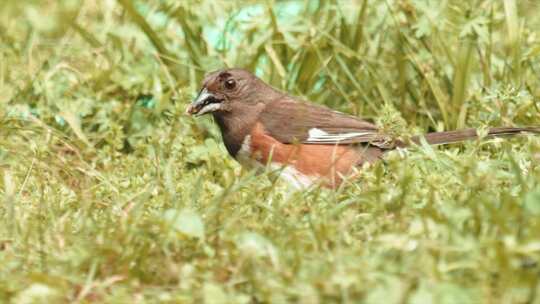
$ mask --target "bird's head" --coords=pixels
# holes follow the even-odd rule
[[[186,113],[197,116],[216,112],[227,112],[231,110],[235,103],[240,102],[254,102],[254,97],[258,94],[259,82],[258,78],[246,70],[234,68],[215,71],[208,74],[203,81],[201,90],[198,95],[187,108]]]

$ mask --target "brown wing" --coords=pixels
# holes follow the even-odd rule
[[[388,137],[379,133],[377,127],[371,123],[349,115],[335,111],[325,107],[298,101],[290,98],[288,99],[280,99],[270,102],[260,114],[260,120],[266,131],[273,137],[283,143],[297,143],[327,145],[359,143],[368,143],[382,147],[388,145]]]

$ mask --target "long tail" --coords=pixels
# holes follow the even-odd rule
[[[463,130],[450,131],[440,132],[436,132],[430,133],[423,135],[428,143],[434,145],[454,143],[478,138],[477,129],[465,129]],[[533,133],[540,134],[540,127],[498,127],[489,129],[487,137],[489,138],[498,137],[510,136],[525,133]],[[420,136],[416,136],[412,138],[412,141],[416,143],[420,143]]]

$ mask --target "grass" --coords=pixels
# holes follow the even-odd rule
[[[526,136],[505,140],[482,140],[444,147],[421,146],[391,154],[385,161],[361,170],[360,178],[335,191],[319,189],[295,193],[271,173],[257,174],[241,169],[227,154],[211,118],[193,119],[182,114],[205,72],[225,66],[250,68],[270,84],[312,101],[373,120],[392,134],[403,136],[437,130],[508,125],[540,125],[540,6],[534,1],[458,1],[398,0],[320,1],[57,1],[6,1],[0,13],[0,302],[15,303],[157,303],[504,303],[540,303],[540,137]]]

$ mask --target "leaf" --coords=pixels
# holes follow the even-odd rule
[[[534,215],[539,215],[540,213],[540,187],[538,187],[532,191],[527,193],[525,197],[524,206],[526,210]]]
[[[243,232],[237,239],[236,244],[239,250],[244,254],[248,256],[257,257],[269,257],[272,261],[274,265],[277,265],[277,252],[275,248],[271,242],[262,236],[256,233],[252,232]]]
[[[460,46],[459,59],[455,67],[454,74],[452,97],[451,103],[454,107],[454,109],[459,110],[459,114],[455,123],[456,128],[464,128],[467,111],[467,92],[469,84],[469,73],[472,61],[473,51],[474,50],[473,43],[469,41],[463,41],[462,45]]]
[[[224,304],[229,303],[227,299],[227,296],[224,290],[219,285],[211,283],[205,283],[203,287],[204,303],[209,304],[219,304],[223,303]]]
[[[61,300],[61,293],[57,290],[45,284],[39,283],[35,283],[18,293],[15,298],[14,303],[19,303],[24,304],[48,302],[53,303]]]
[[[72,112],[70,111],[65,111],[61,113],[60,112],[61,117],[66,121],[73,131],[78,138],[87,145],[87,146],[92,147],[92,145],[84,133],[81,127],[81,123],[79,117]]]
[[[164,216],[165,220],[178,232],[188,237],[200,238],[200,239],[204,238],[205,233],[205,229],[204,224],[200,216],[194,211],[189,209],[179,210],[174,209],[170,209],[164,212]]]

